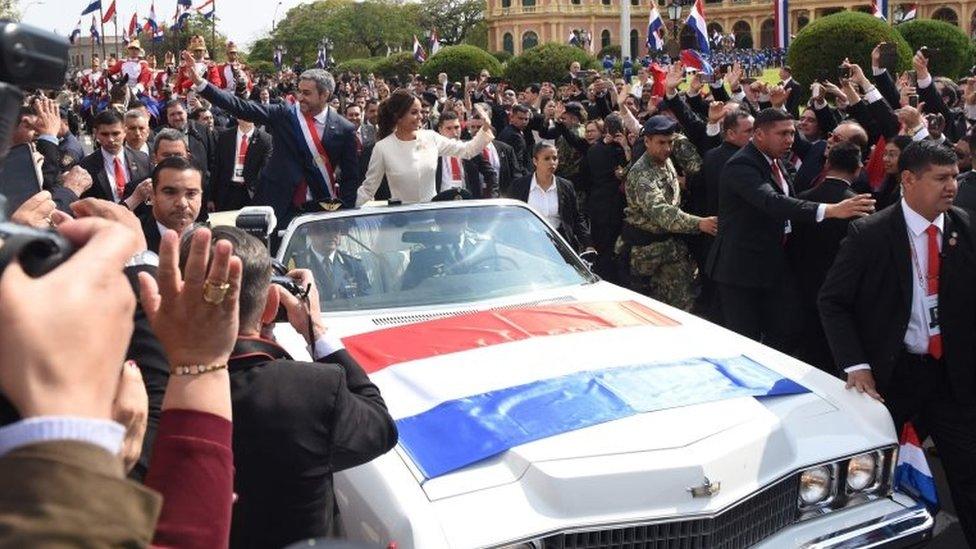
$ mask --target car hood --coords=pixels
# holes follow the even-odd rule
[[[810,392],[797,395],[761,398],[741,397],[644,413],[532,441],[450,473],[426,480],[403,447],[395,449],[431,502],[516,483],[532,501],[546,501],[570,514],[586,514],[587,499],[578,497],[589,490],[615,488],[620,509],[646,508],[658,496],[664,506],[672,491],[700,485],[706,477],[722,482],[726,498],[751,493],[759,482],[772,482],[774,476],[790,471],[797,461],[815,461],[816,454],[798,457],[798,439],[830,441],[822,450],[823,459],[892,442],[890,429],[878,428],[869,436],[853,427],[837,403],[839,381],[791,358],[693,316],[609,284],[599,283],[532,296],[532,304],[634,300],[677,321],[676,326],[638,326],[541,337],[415,360],[410,364],[438,374],[421,383],[378,374],[370,375],[380,388],[393,417],[407,417],[438,400],[441,382],[451,384],[452,367],[464,360],[464,368],[479,367],[490,373],[495,365],[529,369],[554,361],[571,369],[635,365],[696,357],[711,358],[745,356],[805,386]],[[394,317],[405,323],[459,313],[458,308],[397,311],[396,317],[381,313],[373,315],[327,315],[330,327],[342,336],[360,334],[386,327]],[[468,310],[518,306],[513,300],[472,305]],[[663,490],[647,490],[649,477]],[[607,501],[603,498],[599,511],[607,512]],[[491,380],[503,387],[506,380]],[[851,436],[837,436],[847,429]],[[286,329],[277,335],[289,337]]]

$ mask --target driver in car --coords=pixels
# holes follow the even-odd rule
[[[321,301],[330,301],[338,299],[348,299],[369,294],[371,289],[369,280],[361,260],[339,249],[343,235],[343,229],[339,223],[328,223],[321,227],[316,227],[309,232],[307,241],[308,245],[306,249],[294,257],[296,267],[310,269],[316,282],[317,282]]]

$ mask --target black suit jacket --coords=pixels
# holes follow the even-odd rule
[[[785,223],[815,222],[818,204],[797,199],[784,193],[779,185],[774,183],[771,167],[765,156],[750,142],[732,156],[726,164],[720,179],[719,222],[718,234],[709,253],[706,270],[709,277],[721,283],[745,287],[766,288],[774,286],[789,270],[788,259],[783,241]],[[790,183],[785,168],[779,160],[781,171]]]
[[[113,195],[111,185],[104,168],[104,160],[100,149],[97,149],[86,157],[78,164],[88,171],[93,180],[92,186],[83,194],[82,198],[90,197],[113,201]],[[149,156],[144,153],[124,147],[124,157],[129,175],[129,181],[126,187],[122,198],[126,198],[134,191],[136,186],[143,180],[151,177],[152,171]]]
[[[141,225],[146,241],[148,250],[158,254],[161,241],[161,236],[155,217],[154,219],[151,210],[144,213],[140,218]]]
[[[704,197],[704,209],[700,215],[707,216],[714,216],[719,214],[719,194],[722,171],[728,161],[740,148],[732,144],[723,141],[721,145],[706,152],[703,161]]]
[[[499,197],[497,174],[488,161],[484,161],[483,155],[479,154],[469,159],[460,159],[461,163],[466,190],[475,198],[495,198]],[[438,193],[442,191],[442,171],[445,157],[438,157],[435,175],[435,188]],[[479,175],[484,177],[485,183],[485,188],[483,192]]]
[[[972,214],[976,214],[976,172],[970,171],[957,177],[958,185],[958,191],[953,203],[954,205],[967,210]]]
[[[558,176],[554,176],[557,187],[560,220],[561,224],[558,230],[573,248],[578,253],[591,246],[590,231],[585,219],[579,210],[577,196],[571,182]],[[527,202],[533,174],[530,173],[514,181],[507,197]]]
[[[239,497],[233,508],[230,548],[281,547],[302,539],[327,536],[333,531],[336,509],[332,486],[333,473],[365,463],[390,450],[397,443],[397,430],[378,389],[348,352],[340,350],[314,363],[295,361],[281,348],[267,341],[241,338],[229,363],[233,415],[235,419],[233,442],[235,473],[235,492]]]
[[[520,162],[513,148],[506,143],[496,138],[493,143],[499,158],[499,165],[497,177],[499,194],[503,196],[507,194],[508,190],[515,179],[524,175]]]
[[[218,211],[229,209],[235,209],[240,207],[235,199],[236,195],[243,191],[241,183],[232,182],[233,174],[237,158],[237,126],[218,133],[216,149],[216,163],[213,198],[216,203]],[[248,142],[248,146],[243,169],[243,186],[249,195],[253,196],[257,190],[259,175],[267,163],[272,151],[272,139],[269,134],[255,127]]]
[[[519,170],[523,173],[523,175],[532,171],[531,152],[528,148],[526,141],[521,131],[511,125],[507,125],[497,136],[497,140],[503,142],[513,149],[518,165]]]
[[[790,115],[794,118],[798,118],[799,112],[798,108],[802,100],[802,87],[795,79],[791,78],[785,87],[790,93],[785,104],[785,108]]]
[[[847,232],[850,219],[827,219],[816,225],[804,224],[795,226],[791,241],[790,251],[794,261],[797,278],[804,304],[809,307],[815,307],[817,295],[829,269],[833,262],[842,241]],[[847,182],[839,179],[828,177],[819,185],[800,194],[800,198],[820,203],[834,204],[856,195]]]
[[[293,107],[285,103],[268,105],[244,100],[208,84],[201,93],[203,97],[238,118],[243,118],[263,127],[273,138],[274,148],[266,169],[261,173],[258,191],[254,198],[254,203],[270,205],[274,208],[279,224],[286,224],[294,212],[291,205],[295,190],[303,179],[311,179],[312,170],[316,169],[303,136],[300,131]],[[356,127],[340,115],[335,109],[329,108],[326,115],[324,133],[319,136],[333,166],[339,189],[339,196],[346,207],[354,206],[359,183],[359,146],[356,139]],[[326,191],[313,185],[310,189],[318,200],[328,198],[319,194]]]
[[[870,364],[880,392],[884,397],[900,353],[910,316],[914,277],[907,226],[900,203],[871,216],[853,222],[819,295],[820,314],[834,359],[841,369],[862,363]],[[943,235],[939,284],[939,316],[943,346],[943,355],[953,395],[961,402],[970,403],[976,401],[976,312],[976,235],[968,213],[961,208],[953,207],[947,212]]]

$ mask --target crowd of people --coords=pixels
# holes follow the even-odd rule
[[[732,50],[715,59],[712,79],[676,63],[639,63],[633,80],[569,66],[563,78],[515,88],[484,69],[459,81],[390,78],[296,67],[271,78],[255,78],[230,46],[223,65],[207,59],[204,38],[194,37],[188,50],[157,68],[133,42],[126,58],[106,67],[95,63],[62,89],[32,95],[19,114],[8,164],[22,161],[37,193],[20,193],[11,220],[35,227],[52,227],[81,248],[67,263],[34,280],[12,262],[0,278],[0,386],[8,404],[0,433],[1,491],[0,529],[28,545],[95,528],[107,541],[177,546],[268,547],[335,533],[337,510],[331,488],[332,473],[373,459],[396,445],[396,428],[376,387],[323,323],[311,270],[295,269],[287,275],[312,292],[304,301],[270,283],[271,258],[261,242],[237,229],[201,227],[210,212],[271,205],[281,225],[304,213],[362,206],[377,199],[412,203],[443,199],[507,197],[527,202],[604,278],[715,322],[846,380],[848,387],[886,403],[898,428],[909,420],[936,444],[966,539],[976,547],[976,230],[969,217],[976,204],[972,151],[976,141],[976,78],[957,82],[932,74],[921,52],[906,75],[890,75],[874,51],[871,68],[845,62],[849,79],[799,83],[783,65],[776,86],[751,77],[751,66],[783,58]],[[317,362],[297,362],[268,336],[280,304]],[[88,131],[98,147],[86,156],[78,138]],[[129,475],[164,497],[122,479],[121,455]],[[52,329],[75,341],[50,341]]]

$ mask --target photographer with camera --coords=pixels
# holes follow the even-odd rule
[[[318,292],[310,270],[293,270],[287,275],[308,294],[302,299],[272,283],[272,264],[269,252],[258,239],[236,228],[218,227],[213,230],[214,240],[230,242],[243,265],[238,339],[228,363],[231,380],[234,418],[235,492],[238,496],[234,509],[230,547],[278,547],[302,539],[334,533],[337,510],[332,488],[333,473],[367,462],[390,450],[397,442],[396,427],[377,388],[355,360],[321,321]],[[288,321],[297,332],[305,336],[315,362],[295,360],[269,336],[280,305],[286,312]],[[183,249],[183,263],[188,266],[187,243],[193,236],[185,235]]]

